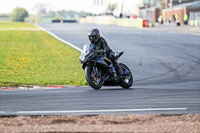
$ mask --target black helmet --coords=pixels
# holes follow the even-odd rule
[[[88,36],[91,43],[93,43],[99,39],[100,38],[100,34],[98,29],[93,29],[90,31],[89,32]]]

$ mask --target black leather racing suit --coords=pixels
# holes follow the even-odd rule
[[[115,58],[114,54],[112,53],[115,53],[111,50],[106,41],[103,37],[100,37],[98,40],[93,43],[94,45],[95,50],[97,50],[105,52],[107,54],[107,58],[109,58],[112,62],[115,67],[116,67],[118,76],[121,76],[122,75],[122,71],[118,63]]]

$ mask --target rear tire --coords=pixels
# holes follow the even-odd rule
[[[85,77],[88,83],[93,89],[97,90],[101,88],[102,86],[102,78],[100,78],[100,82],[98,85],[92,77],[91,78],[91,73],[93,70],[94,69],[90,66],[86,66],[85,69]]]
[[[123,72],[125,70],[123,68],[127,69],[129,72],[126,77],[126,78],[121,79],[120,86],[123,88],[130,88],[132,86],[133,82],[133,78],[132,74],[130,70],[125,64],[121,63],[119,63],[119,64],[122,69]],[[129,75],[129,79],[128,77]]]

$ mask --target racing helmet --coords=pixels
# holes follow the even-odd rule
[[[93,43],[97,41],[100,37],[100,33],[98,29],[91,29],[88,34],[89,39],[91,43]]]

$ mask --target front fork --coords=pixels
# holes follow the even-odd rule
[[[94,74],[98,77],[100,76],[97,68],[96,65],[92,67],[93,69]]]
[[[96,66],[95,64],[92,68],[93,68],[93,71],[96,76],[101,79],[102,79],[103,84],[109,77],[109,72],[108,72],[102,76],[101,75],[101,74],[97,67]]]

